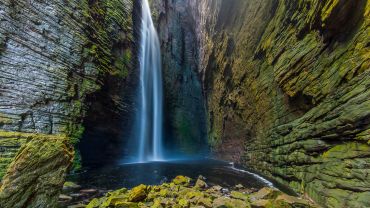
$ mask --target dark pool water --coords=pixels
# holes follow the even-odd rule
[[[184,175],[192,178],[196,178],[200,175],[205,176],[209,185],[220,185],[224,187],[232,187],[238,184],[241,184],[245,187],[259,189],[265,187],[273,186],[280,189],[285,192],[289,192],[291,191],[276,183],[271,182],[260,176],[244,169],[239,169],[232,164],[227,162],[208,159],[202,159],[200,160],[178,160],[162,162],[158,162],[125,164],[95,168],[97,167],[85,169],[79,173],[70,175],[67,179],[77,183],[85,188],[91,188],[103,190],[112,190],[124,187],[129,188],[142,184],[154,185],[169,181],[178,175]]]

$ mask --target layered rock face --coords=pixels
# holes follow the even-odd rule
[[[0,126],[0,179],[4,174],[0,197],[0,205],[7,203],[8,207],[25,207],[30,204],[34,207],[55,207],[56,197],[62,186],[65,175],[73,160],[74,155],[73,146],[78,140],[83,132],[82,121],[88,106],[86,97],[100,90],[102,85],[109,80],[115,80],[110,83],[118,88],[124,84],[129,72],[132,53],[132,0],[101,2],[103,1],[61,1],[57,0],[47,1],[20,1],[6,0],[0,2]],[[113,107],[118,107],[123,103],[115,97],[120,95],[117,90],[108,96]]]
[[[369,207],[370,183],[369,177],[370,165],[370,55],[370,1],[336,1],[328,0],[322,1],[268,0],[264,1],[252,0],[213,0],[195,1],[188,3],[193,5],[199,44],[199,68],[202,76],[207,105],[209,138],[215,152],[219,157],[233,160],[260,171],[293,188],[300,193],[305,194],[326,207]]]
[[[197,154],[204,151],[206,146],[206,118],[204,98],[202,91],[202,86],[200,77],[198,71],[198,53],[197,34],[194,27],[195,23],[195,17],[192,13],[191,6],[188,1],[178,0],[173,1],[167,0],[153,0],[152,3],[154,21],[156,22],[162,49],[162,57],[164,80],[165,95],[166,137],[170,140],[166,143],[170,143],[185,153]]]

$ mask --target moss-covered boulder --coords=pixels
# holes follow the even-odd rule
[[[14,160],[10,165],[6,174],[3,179],[3,183],[0,189],[0,204],[4,207],[56,207],[58,197],[62,189],[64,182],[64,178],[68,170],[72,163],[74,154],[73,147],[69,142],[68,137],[63,136],[41,135],[34,135],[28,143],[22,146]]]
[[[138,202],[143,200],[147,197],[148,187],[142,184],[138,186],[133,188],[134,189],[130,190],[128,197],[128,201],[133,202]]]
[[[263,189],[258,195],[264,196],[259,198],[267,198],[265,199],[253,199],[248,193],[232,190],[229,194],[221,191],[223,188],[219,186],[209,188],[205,187],[201,189],[198,186],[189,184],[190,178],[183,176],[178,176],[175,179],[187,182],[177,184],[173,183],[169,184],[166,183],[159,185],[152,186],[140,185],[128,191],[125,189],[107,193],[105,197],[93,199],[86,207],[89,208],[98,208],[139,207],[144,208],[148,207],[155,208],[188,208],[193,207],[214,208],[247,208],[251,207],[270,208],[274,207],[285,208],[293,208],[298,207],[302,208],[317,207],[305,200],[295,197],[286,195],[275,189]],[[261,194],[267,192],[271,194]]]

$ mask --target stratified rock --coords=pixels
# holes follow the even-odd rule
[[[163,40],[171,40],[178,31],[195,31],[197,41],[185,46],[197,48],[198,55],[198,71],[201,78],[206,105],[209,143],[216,155],[223,159],[240,163],[264,173],[291,187],[298,193],[304,193],[314,200],[328,207],[370,207],[370,181],[368,177],[370,154],[370,102],[370,69],[369,46],[370,0],[347,1],[343,0],[305,1],[286,0],[276,1],[244,0],[231,0],[173,1],[165,0],[158,4],[169,5],[163,9],[161,29],[170,24],[170,29],[164,30]],[[167,41],[164,50],[184,48]],[[179,18],[188,22],[184,30],[179,29]],[[179,70],[174,73],[180,77],[187,77],[188,72]],[[188,49],[185,54],[191,54],[192,49]],[[170,18],[174,13],[178,18]],[[175,57],[180,53],[173,53]]]
[[[123,103],[116,95],[122,96],[121,88],[127,85],[126,79],[131,72],[131,66],[133,50],[133,1],[129,0],[96,1],[78,0],[63,1],[59,0],[38,1],[18,0],[1,0],[0,5],[0,110],[0,176],[3,180],[0,196],[1,207],[55,207],[59,192],[62,188],[66,171],[70,164],[73,157],[70,153],[75,154],[74,168],[80,168],[80,163],[77,151],[72,151],[73,145],[77,143],[84,131],[82,124],[87,110],[90,105],[88,97],[98,92],[104,84],[105,89],[118,89],[103,93],[111,111],[122,109]],[[65,142],[55,139],[59,135],[65,135]],[[39,142],[37,134],[45,135]],[[37,152],[35,145],[39,148]]]
[[[4,208],[17,207],[48,207],[52,208],[57,206],[58,197],[63,187],[65,174],[72,163],[74,153],[73,148],[69,143],[68,138],[64,136],[40,135],[34,135],[31,141],[22,147],[12,163],[3,179],[3,184],[0,190],[0,203]]]

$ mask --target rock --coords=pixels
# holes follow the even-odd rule
[[[129,192],[128,199],[129,202],[138,202],[144,200],[147,196],[147,186],[146,186],[142,184],[134,188]]]
[[[221,191],[222,194],[229,194],[230,192],[231,191],[227,188],[222,188]]]
[[[196,204],[200,206],[202,206],[206,208],[211,208],[212,206],[212,200],[209,198],[201,197],[203,198],[198,199]]]
[[[269,204],[270,206],[271,202],[270,200],[262,199],[258,199],[260,200],[256,200],[251,203],[251,207],[254,208],[264,208],[268,207]]]
[[[219,208],[224,208],[224,207],[228,208],[241,207],[246,208],[250,207],[250,204],[246,201],[244,201],[236,199],[232,199],[225,197],[219,197],[221,198],[216,198],[213,202],[212,207]]]
[[[99,199],[95,198],[93,199],[92,199],[88,205],[87,204],[86,208],[99,208],[99,207],[102,203]]]
[[[237,190],[243,189],[245,187],[241,184],[238,184],[233,187]]]
[[[57,201],[64,182],[67,171],[73,168],[78,169],[80,165],[78,151],[72,150],[84,132],[82,121],[86,121],[87,97],[100,91],[104,82],[108,84],[104,88],[117,89],[127,88],[126,75],[131,72],[131,54],[133,46],[133,1],[125,0],[115,0],[89,5],[88,3],[74,0],[67,2],[61,0],[49,1],[38,1],[18,0],[13,2],[6,0],[0,2],[0,81],[1,85],[0,108],[0,180],[4,181],[1,191],[0,201],[1,207],[57,207]],[[105,94],[107,98],[98,97],[94,102],[104,102],[111,107],[104,108],[115,112],[119,111],[126,101],[111,102],[111,98],[115,95],[122,96],[122,90],[112,90],[116,93]],[[31,146],[35,145],[34,137],[44,144],[31,151]],[[99,11],[105,11],[99,14],[99,18],[91,18]],[[65,137],[65,142],[58,141],[57,137]],[[129,100],[126,95],[123,100]],[[108,122],[111,127],[112,122]]]
[[[58,199],[62,201],[71,201],[73,198],[72,197],[67,195],[62,194],[60,195],[59,195]]]
[[[176,185],[189,185],[190,181],[190,178],[183,176],[179,175],[181,176],[176,176],[178,177],[174,178],[172,182]]]
[[[79,189],[81,186],[72,182],[68,181],[66,181],[63,186],[63,190],[70,190]]]
[[[71,205],[66,208],[84,208],[87,206],[83,204],[77,204],[75,205]]]
[[[145,207],[160,208],[168,207],[181,208],[199,207],[208,208],[218,207],[223,208],[238,208],[240,207],[247,208],[251,207],[248,194],[236,191],[231,191],[230,195],[224,195],[219,191],[223,188],[219,186],[214,186],[210,188],[199,189],[196,185],[189,185],[186,183],[182,183],[182,185],[172,185],[164,183],[165,184],[153,186],[140,185],[128,191],[126,189],[122,189],[107,193],[105,196],[98,199],[94,199],[88,204],[88,208],[128,207],[138,207],[143,208]],[[272,208],[270,207],[279,208],[305,207],[309,203],[304,200],[293,197],[280,193],[275,197],[276,190],[271,188],[266,188],[259,191],[259,198],[272,198],[270,199],[260,199],[252,201],[252,206],[258,208]]]
[[[93,194],[98,192],[98,190],[96,189],[82,189],[78,192],[86,194]]]
[[[12,164],[11,164],[7,173],[2,180],[3,184],[0,189],[0,204],[4,207],[57,207],[57,201],[62,189],[64,182],[63,176],[67,173],[73,159],[74,152],[73,147],[69,142],[67,137],[63,136],[45,135],[30,135],[29,137],[30,141],[21,148]]]
[[[74,198],[78,198],[83,197],[88,195],[84,193],[72,193],[68,195]]]
[[[288,205],[292,207],[297,207],[304,208],[315,207],[308,202],[308,201],[301,199],[298,198],[293,196],[290,196],[286,194],[281,194],[275,199],[275,203],[284,204]]]
[[[135,203],[131,202],[126,202],[122,201],[124,202],[118,202],[112,203],[113,207],[122,208],[139,208],[139,205]]]
[[[206,182],[199,178],[198,178],[195,184],[195,187],[202,189],[209,187],[208,186]]]
[[[369,30],[370,16],[368,0],[354,1],[337,0],[323,1],[272,1],[244,0],[234,1],[231,5],[230,0],[203,0],[185,4],[177,3],[184,8],[180,13],[177,6],[164,8],[161,31],[169,30],[163,34],[164,50],[169,52],[179,44],[170,42],[176,31],[196,30],[197,45],[188,51],[200,51],[197,69],[204,92],[209,140],[213,151],[216,157],[241,164],[264,173],[291,187],[295,192],[307,194],[314,200],[328,207],[370,207],[368,201],[370,183],[367,165],[370,157],[369,126],[370,69],[369,58]],[[186,70],[177,70],[172,73],[182,78],[189,74]],[[182,19],[194,21],[194,25],[189,24],[181,25],[175,15]],[[171,53],[179,60],[188,60],[177,53]],[[172,83],[178,81],[174,77]],[[191,36],[184,36],[191,40]]]
[[[263,188],[257,192],[250,195],[251,202],[252,201],[254,201],[264,199],[275,199],[280,195],[283,193],[274,188],[270,188],[264,187],[266,188]]]
[[[221,192],[222,188],[221,186],[217,185],[216,186],[212,186],[209,190],[217,192]]]
[[[248,195],[240,192],[235,191],[231,191],[230,196],[235,199],[239,199],[244,201],[248,201],[249,199]]]
[[[188,207],[189,205],[189,201],[185,199],[180,199],[178,202],[178,204],[182,207]]]

